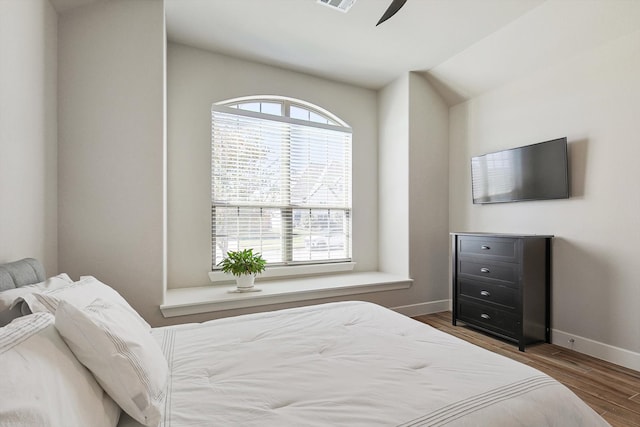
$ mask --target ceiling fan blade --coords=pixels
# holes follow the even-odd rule
[[[390,18],[398,12],[406,2],[408,0],[393,0],[391,4],[387,9],[376,25],[377,26],[384,22]]]

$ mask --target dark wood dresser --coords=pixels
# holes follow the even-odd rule
[[[523,235],[479,233],[451,233],[452,245],[453,325],[460,321],[472,327],[517,343],[520,351],[524,351],[526,344],[541,341],[550,342],[551,243],[552,235]]]

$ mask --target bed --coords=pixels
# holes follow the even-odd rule
[[[50,294],[30,301],[36,313],[22,316],[7,326],[49,321],[49,334],[60,333],[73,356],[94,375],[105,394],[98,391],[95,406],[107,412],[123,409],[116,419],[112,414],[103,425],[116,422],[121,427],[156,425],[167,427],[206,426],[570,426],[607,426],[606,422],[567,388],[538,370],[480,348],[380,306],[364,302],[340,302],[227,318],[201,323],[149,329],[119,302],[109,305],[114,294],[96,284],[97,278],[85,279],[51,290],[39,291]],[[112,310],[103,322],[117,324],[116,319],[124,320],[128,329],[139,329],[145,343],[142,347],[157,350],[162,357],[148,360],[141,354],[141,370],[147,369],[147,380],[153,383],[148,388],[149,404],[156,406],[156,412],[147,418],[126,409],[128,402],[116,399],[117,394],[101,381],[101,372],[69,330],[67,315],[84,315],[87,310],[92,314]],[[87,284],[92,283],[91,298],[78,298],[74,293]],[[8,412],[4,400],[0,404],[0,426]],[[2,357],[2,337],[0,333],[0,363],[8,363]],[[87,302],[97,294],[99,302]],[[113,396],[117,406],[107,402]],[[53,308],[57,313],[45,313]]]

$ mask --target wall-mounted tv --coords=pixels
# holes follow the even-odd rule
[[[480,204],[569,198],[568,160],[567,155],[567,139],[565,137],[544,142],[486,154],[471,158],[473,204]]]

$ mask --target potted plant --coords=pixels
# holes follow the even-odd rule
[[[252,248],[236,251],[228,251],[225,258],[217,265],[221,267],[221,271],[228,274],[232,274],[236,278],[237,290],[241,292],[249,291],[253,289],[255,276],[265,270],[266,262],[258,252],[254,254]]]

